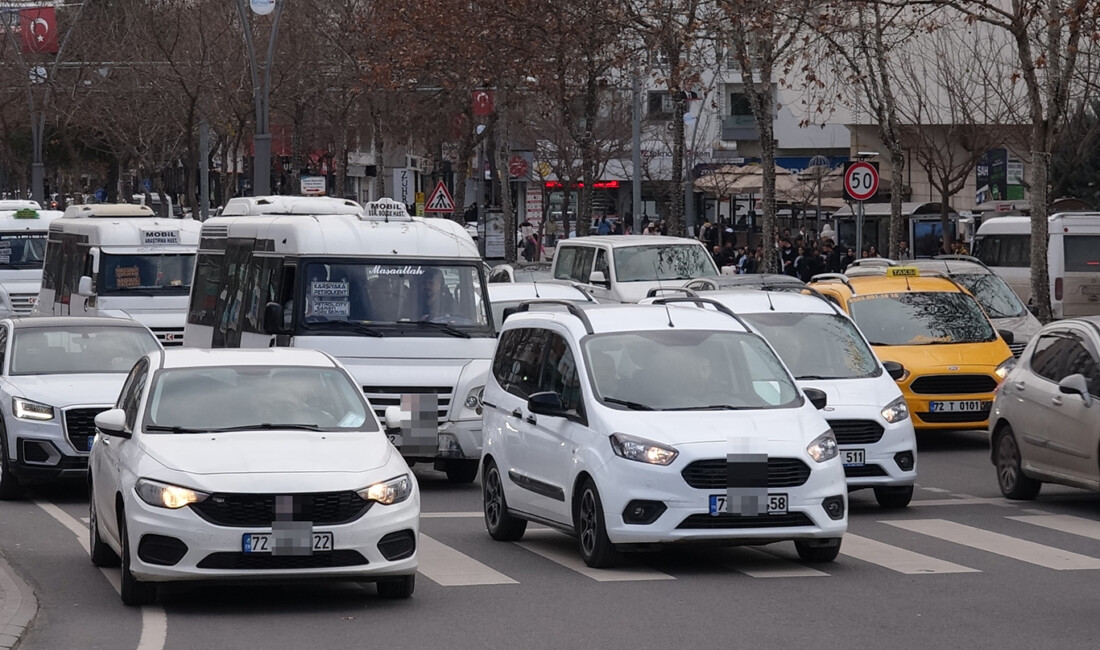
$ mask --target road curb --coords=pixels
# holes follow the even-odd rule
[[[37,613],[37,601],[32,589],[18,576],[4,558],[0,554],[0,650],[12,650],[18,646],[23,635]]]

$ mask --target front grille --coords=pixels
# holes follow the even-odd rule
[[[992,393],[997,386],[997,380],[990,375],[968,374],[958,375],[932,375],[920,377],[913,381],[910,388],[914,393],[923,394],[937,394],[944,395],[986,393]]]
[[[728,487],[726,459],[708,459],[696,461],[688,465],[681,473],[684,479],[691,487],[699,489],[724,489]],[[803,485],[810,476],[810,468],[799,459],[781,458],[768,458],[767,488],[792,487]]]
[[[94,419],[96,415],[110,408],[105,406],[103,407],[75,408],[64,411],[64,424],[67,437],[75,449],[80,452],[86,452],[90,450],[90,440],[95,434],[95,426]]]
[[[311,555],[276,555],[264,553],[220,552],[210,553],[196,565],[201,569],[245,570],[286,570],[357,566],[368,564],[368,560],[357,551],[347,549]]]
[[[439,425],[446,422],[453,396],[453,387],[392,387],[362,386],[363,391],[380,421],[384,423],[386,408],[390,406],[401,406],[401,395],[406,394],[436,394],[438,401],[437,415]]]
[[[868,464],[870,465],[844,467],[845,476],[849,478],[858,478],[871,477],[888,476],[887,472],[879,465],[875,464]]]
[[[813,526],[814,522],[804,512],[791,512],[786,514],[768,515],[761,515],[753,517],[722,513],[716,515],[702,514],[690,515],[679,524],[678,529],[743,529],[783,527]]]
[[[1019,358],[1023,351],[1027,347],[1027,342],[1021,342],[1019,343],[1014,343],[1009,345],[1010,350],[1015,358]]]
[[[881,438],[884,432],[884,427],[872,420],[827,420],[839,445],[864,444],[870,444],[877,443]]]
[[[149,329],[151,329],[162,346],[169,347],[182,346],[184,337],[184,327],[154,327]]]
[[[13,311],[17,314],[23,315],[31,313],[37,301],[38,293],[13,293],[9,295]]]
[[[204,501],[190,506],[199,516],[216,525],[231,527],[269,527],[276,518],[275,510],[277,494],[214,494]],[[290,520],[327,525],[344,524],[358,519],[370,508],[371,502],[365,501],[352,491],[288,495],[293,498],[293,513]]]

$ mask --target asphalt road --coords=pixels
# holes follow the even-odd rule
[[[92,568],[86,553],[86,495],[78,488],[45,488],[23,503],[0,503],[0,548],[10,564],[34,589],[40,608],[19,649],[109,648],[180,649],[234,647],[255,650],[318,648],[662,648],[666,647],[839,648],[1075,648],[1100,647],[1097,607],[1100,592],[1100,495],[1047,485],[1034,503],[1009,502],[999,496],[983,433],[926,434],[920,440],[919,485],[912,507],[902,511],[881,511],[870,492],[852,493],[849,532],[836,563],[810,567],[799,562],[791,542],[754,549],[680,549],[633,555],[628,566],[608,571],[589,571],[580,561],[571,538],[534,527],[521,543],[494,543],[483,530],[478,486],[451,486],[437,473],[417,470],[423,491],[421,569],[414,598],[404,602],[382,601],[371,586],[356,583],[162,587],[159,605],[138,610],[122,606],[116,593],[117,571]]]

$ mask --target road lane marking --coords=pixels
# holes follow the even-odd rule
[[[437,512],[421,513],[421,518],[483,518],[484,514],[480,511],[461,511],[459,512]]]
[[[441,586],[464,586],[506,584],[517,584],[517,581],[458,551],[422,533],[419,536],[419,572]]]
[[[930,506],[971,505],[987,504],[1008,507],[1018,507],[1014,504],[1009,502],[1002,498],[986,498],[970,497],[968,498],[928,499],[914,500],[909,503],[910,507]]]
[[[882,522],[899,528],[1021,561],[1056,570],[1081,570],[1100,569],[1100,559],[1091,557],[985,530],[941,519],[930,519],[926,520],[902,520]]]
[[[1008,519],[1014,520],[1096,540],[1100,540],[1100,522],[1068,515],[1047,515],[1037,516],[1020,516],[1008,517]]]
[[[949,490],[940,488],[932,487],[923,487],[922,485],[921,489],[927,491],[935,493],[939,493],[944,494],[949,493]]]
[[[960,565],[860,536],[846,533],[842,539],[841,554],[866,562],[878,565],[900,573],[909,575],[963,573],[981,572],[979,570]]]
[[[727,567],[754,578],[785,578],[808,577],[827,577],[829,574],[823,572],[771,554],[760,549],[743,547],[730,550],[729,554],[736,557],[722,563]]]
[[[142,608],[142,627],[140,639],[136,650],[162,650],[166,644],[167,634],[167,618],[163,608],[156,606],[147,606]]]
[[[555,563],[599,582],[620,582],[666,580],[675,580],[673,576],[651,569],[640,567],[622,567],[611,569],[599,569],[588,567],[580,557],[575,541],[563,534],[549,528],[529,529],[524,536],[524,540],[515,544],[525,549]]]

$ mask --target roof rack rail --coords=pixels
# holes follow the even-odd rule
[[[820,282],[833,281],[842,283],[851,291],[854,296],[857,293],[854,287],[850,282],[848,276],[842,273],[825,273],[812,276],[810,282]]]
[[[682,303],[687,303],[694,304],[702,308],[707,305],[713,306],[716,310],[735,319],[746,331],[752,331],[752,329],[740,316],[723,304],[718,301],[713,299],[696,296],[694,297],[679,297],[657,298],[650,304],[659,305],[664,305]]]
[[[698,293],[691,289],[684,287],[656,287],[648,290],[646,297],[651,298],[657,297],[660,292],[680,292],[690,297],[698,297]]]
[[[896,266],[900,265],[899,262],[889,258],[884,258],[878,257],[876,258],[863,258],[853,261],[848,267],[861,267],[884,266]]]
[[[576,302],[572,301],[556,299],[538,299],[521,302],[517,307],[506,309],[504,317],[502,320],[506,320],[508,316],[514,313],[521,313],[530,312],[532,306],[536,306],[551,305],[565,307],[569,313],[578,318],[584,326],[587,334],[594,334],[594,330],[588,317]]]
[[[769,291],[784,292],[804,294],[806,293],[825,302],[838,314],[844,315],[843,311],[839,308],[835,302],[812,287],[806,286],[775,284],[777,285],[762,285],[760,290]]]
[[[963,261],[975,263],[987,268],[989,268],[980,259],[971,255],[957,254],[943,254],[934,256],[930,259],[937,260],[950,260]]]

